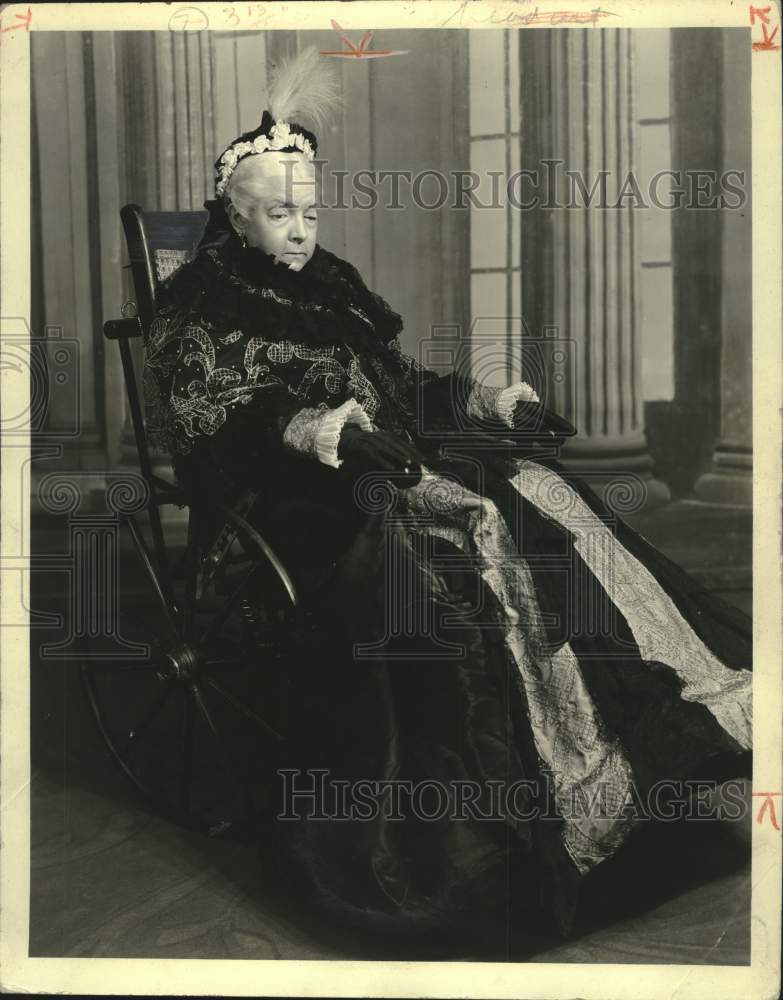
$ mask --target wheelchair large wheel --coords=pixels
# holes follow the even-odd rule
[[[251,832],[260,814],[276,806],[267,799],[278,751],[284,741],[290,703],[289,678],[306,630],[292,582],[266,541],[241,517],[224,508],[236,535],[210,585],[200,594],[199,574],[204,554],[198,545],[198,512],[191,509],[187,543],[178,555],[183,574],[168,573],[148,548],[141,525],[131,516],[123,518],[131,545],[121,549],[119,608],[120,635],[128,653],[106,657],[86,638],[81,647],[81,674],[87,701],[112,757],[152,810],[183,825],[214,835],[238,835]]]

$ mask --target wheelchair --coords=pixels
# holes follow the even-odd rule
[[[207,212],[146,212],[132,203],[121,210],[135,297],[135,315],[104,323],[104,336],[118,345],[140,472],[147,487],[143,509],[119,516],[129,544],[121,550],[120,587],[135,579],[133,605],[124,604],[133,640],[128,656],[95,654],[85,638],[81,658],[81,679],[89,708],[114,762],[154,812],[189,828],[215,835],[247,834],[269,806],[263,775],[271,775],[276,752],[284,742],[283,723],[289,698],[286,667],[296,654],[306,627],[296,586],[270,544],[247,518],[257,496],[246,489],[227,503],[155,473],[133,357],[133,342],[144,344],[154,315],[158,285],[189,259],[205,226]],[[165,507],[177,508],[187,520],[186,538],[177,540],[161,515]]]

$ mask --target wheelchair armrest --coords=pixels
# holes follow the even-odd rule
[[[286,592],[293,608],[299,606],[299,599],[295,585],[279,557],[257,529],[237,510],[221,502],[210,499],[200,500],[187,494],[186,504],[195,512],[205,515],[211,512],[218,512],[224,520],[224,526],[212,545],[211,552],[206,561],[205,570],[208,575],[212,575],[223,558],[232,538],[238,538],[247,553],[266,562],[271,565],[281,585]]]
[[[263,537],[241,514],[224,504],[218,503],[214,506],[223,514],[236,531],[243,545],[249,542],[250,547],[260,551],[273,567],[282,584],[289,595],[292,605],[296,606],[299,602],[296,587],[280,559]]]
[[[110,320],[105,323],[103,328],[104,336],[110,340],[119,340],[123,338],[141,338],[143,335],[143,329],[139,317],[132,317],[118,320]]]
[[[154,474],[150,474],[148,481],[150,486],[154,487],[154,492],[155,502],[159,505],[163,505],[171,503],[180,506],[186,506],[189,502],[188,495],[184,489]]]

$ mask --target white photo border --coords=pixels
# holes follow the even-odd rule
[[[683,998],[771,998],[779,994],[781,922],[781,833],[769,823],[752,823],[752,964],[743,967],[521,963],[32,958],[28,956],[30,868],[29,599],[30,448],[29,437],[2,441],[0,548],[0,793],[2,797],[0,887],[0,988],[5,991],[77,994],[398,997],[580,997],[598,1000],[668,996]],[[783,787],[781,648],[781,515],[783,382],[781,376],[781,54],[762,50],[752,57],[752,159],[754,538],[753,545],[754,619],[754,790],[780,792]],[[24,412],[29,402],[28,372],[17,370],[5,354],[6,338],[18,334],[20,320],[30,321],[30,35],[31,31],[170,30],[171,18],[185,8],[202,11],[216,28],[225,3],[13,4],[2,9],[0,47],[0,418]],[[436,30],[440,27],[534,30],[553,25],[552,16],[565,7],[563,0],[536,0],[537,22],[519,23],[531,9],[524,2],[468,3],[457,0],[357,3],[310,2],[252,4],[264,22],[238,26],[235,30],[326,29],[335,17],[346,31],[400,27]],[[662,0],[642,5],[628,1],[601,3],[608,16],[581,28],[748,27],[748,45],[757,37],[750,25],[749,5],[725,0]],[[597,7],[597,0],[569,0],[567,8],[584,16]],[[767,0],[771,18],[781,23],[780,5]],[[575,26],[561,17],[560,27]]]

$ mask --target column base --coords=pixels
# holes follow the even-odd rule
[[[561,459],[566,469],[580,478],[600,496],[603,502],[618,514],[623,515],[656,507],[669,502],[671,498],[670,488],[663,482],[655,478],[653,461],[647,450],[643,435],[638,435],[633,438],[579,439],[574,440],[564,447]]]
[[[704,502],[727,506],[751,508],[753,501],[752,450],[718,446],[713,458],[713,468],[698,479],[694,486],[694,497]]]
[[[52,439],[31,444],[31,461],[29,465],[29,492],[31,516],[45,516],[62,510],[79,508],[83,512],[94,509],[97,497],[105,492],[106,464],[104,451],[95,434],[79,440],[77,448],[72,441]]]
[[[179,540],[186,536],[188,511],[167,503],[159,507],[161,521],[167,541],[170,533],[174,544],[178,544]],[[126,470],[140,476],[138,451],[132,429],[127,422],[121,440],[117,471]],[[157,448],[153,447],[149,449],[153,475],[165,481],[173,483],[175,479],[171,457]]]

